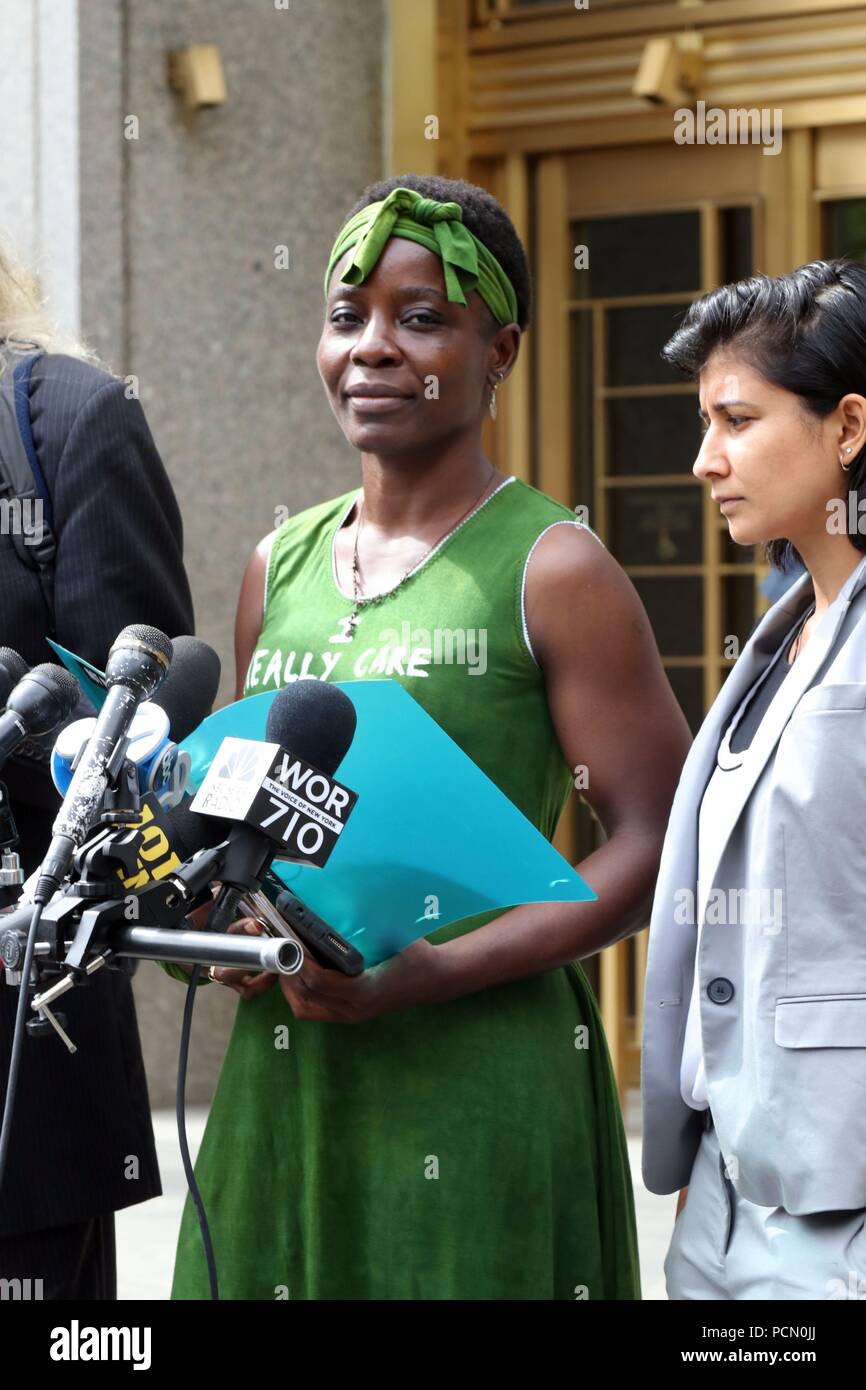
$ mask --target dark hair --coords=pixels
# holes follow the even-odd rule
[[[397,187],[407,187],[425,197],[445,202],[456,202],[463,208],[463,222],[494,255],[513,284],[517,299],[518,310],[517,323],[523,331],[530,325],[532,306],[532,282],[526,253],[511,219],[496,199],[481,187],[462,180],[452,180],[434,175],[405,174],[377,182],[367,187],[342,221],[341,226],[353,216],[371,203],[383,200]]]
[[[681,325],[661,351],[665,361],[696,379],[714,350],[727,343],[770,382],[797,394],[806,410],[818,419],[831,413],[845,394],[855,392],[866,395],[866,265],[845,258],[809,263],[776,278],[760,274],[715,289],[691,304]],[[763,546],[767,562],[784,571],[801,559],[791,541],[775,538]],[[866,498],[866,447],[852,460],[848,487]],[[855,531],[848,534],[855,548],[866,551],[866,537]]]

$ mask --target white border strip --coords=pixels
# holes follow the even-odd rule
[[[604,544],[594,531],[583,523],[576,520],[569,520],[564,518],[547,526],[537,537],[529,551],[524,566],[521,584],[521,617],[523,637],[527,650],[535,665],[540,668],[530,640],[526,621],[525,602],[525,594],[526,580],[529,563],[536,547],[546,534],[557,526],[568,525],[588,532],[606,549]]]

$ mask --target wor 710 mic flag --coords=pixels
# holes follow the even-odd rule
[[[357,800],[357,794],[309,763],[275,743],[265,743],[228,736],[224,739],[190,807],[192,811],[248,824],[264,833],[275,845],[275,857],[320,867],[325,865]]]

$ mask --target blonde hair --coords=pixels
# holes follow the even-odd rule
[[[76,335],[59,328],[52,320],[46,309],[37,275],[16,256],[8,242],[0,242],[0,376],[15,356],[27,355],[36,347],[52,353],[63,353],[104,367],[97,354]]]

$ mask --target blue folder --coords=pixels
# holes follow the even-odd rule
[[[361,952],[367,967],[377,964],[418,939],[468,916],[529,902],[592,901],[598,896],[548,841],[397,681],[386,679],[337,683],[355,705],[358,729],[337,774],[340,781],[359,794],[355,808],[324,869],[276,861],[273,868],[287,886]],[[248,697],[212,713],[180,746],[192,756],[191,787],[198,789],[224,736],[264,740],[269,709],[276,690]],[[79,659],[52,643],[68,668],[80,677]],[[96,704],[104,697],[95,670],[87,684]]]

